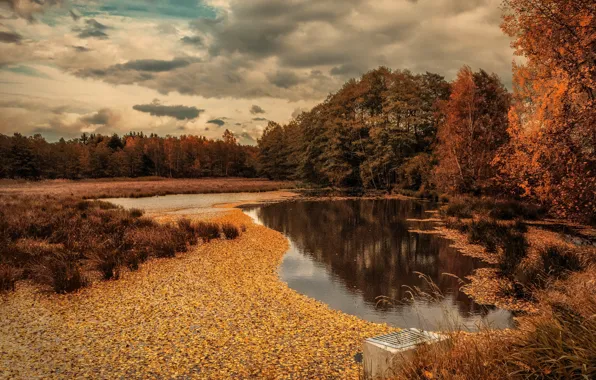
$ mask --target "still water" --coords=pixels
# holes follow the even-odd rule
[[[462,255],[449,246],[449,241],[436,235],[410,232],[408,228],[429,229],[428,223],[411,222],[406,219],[423,219],[431,216],[426,211],[432,209],[434,205],[425,202],[383,199],[379,200],[323,200],[311,201],[301,200],[243,207],[244,211],[259,223],[283,233],[290,240],[290,247],[279,269],[279,276],[294,290],[325,303],[330,307],[373,322],[381,322],[400,327],[414,327],[432,330],[455,328],[474,331],[480,326],[494,328],[504,328],[513,326],[512,315],[507,311],[479,305],[460,290],[461,284],[455,276],[462,279],[485,264],[479,260]],[[443,296],[439,299],[416,299],[411,301],[410,290],[416,288],[429,293],[432,287],[417,272],[425,274],[438,288]],[[379,304],[379,296],[389,297],[393,302]]]

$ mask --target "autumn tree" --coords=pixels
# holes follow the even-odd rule
[[[562,0],[506,0],[502,29],[514,39],[512,45],[516,50],[516,54],[525,57],[524,64],[514,65],[514,89],[513,106],[509,114],[511,142],[497,158],[496,163],[501,169],[499,178],[503,186],[516,195],[535,200],[552,207],[553,211],[564,217],[580,216],[585,217],[596,214],[596,88],[596,3],[592,1]]]
[[[440,189],[451,192],[472,192],[476,193],[485,191],[490,187],[494,172],[492,163],[497,151],[508,140],[507,129],[508,125],[507,114],[510,102],[510,96],[498,77],[494,74],[490,75],[482,70],[475,73],[468,66],[464,66],[459,72],[453,84],[450,99],[443,105],[444,121],[439,127],[436,154],[439,161],[435,171],[436,182]]]

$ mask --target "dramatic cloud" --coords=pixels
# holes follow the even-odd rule
[[[201,46],[203,46],[204,43],[202,38],[199,36],[185,36],[179,40],[181,41],[181,42],[188,45]]]
[[[0,4],[7,4],[15,14],[19,17],[25,18],[29,20],[33,20],[33,14],[43,12],[47,7],[61,3],[61,0],[0,0]]]
[[[225,121],[221,119],[214,119],[207,121],[207,123],[217,125],[219,127],[225,125]]]
[[[193,106],[185,106],[181,105],[169,106],[160,104],[155,102],[150,104],[133,105],[133,109],[142,112],[148,113],[154,116],[167,116],[175,118],[179,120],[188,120],[197,118],[205,110],[197,108]]]
[[[0,79],[3,88],[0,100],[11,100],[16,94],[43,97],[44,101],[51,99],[66,104],[85,98],[85,111],[57,114],[45,109],[36,115],[24,108],[7,107],[0,110],[0,125],[18,130],[25,124],[28,132],[38,128],[55,133],[60,127],[74,135],[82,128],[99,128],[104,125],[88,123],[101,117],[101,110],[109,109],[121,116],[120,120],[104,127],[122,131],[130,130],[127,123],[163,133],[198,133],[217,138],[221,131],[206,120],[225,120],[219,115],[228,115],[234,119],[224,123],[239,137],[243,131],[257,139],[268,119],[283,123],[312,107],[340,88],[345,82],[381,65],[396,69],[408,69],[414,72],[436,72],[451,80],[463,64],[497,73],[510,87],[512,52],[508,38],[499,30],[501,0],[345,0],[340,3],[330,0],[186,0],[92,0],[45,1],[39,0],[0,0]],[[154,97],[174,106],[145,103]],[[200,103],[207,111],[189,106]]]
[[[300,83],[301,81],[300,77],[291,71],[279,71],[272,75],[268,75],[269,82],[273,84],[278,87],[284,88],[286,89],[294,86]]]
[[[254,115],[255,114],[263,114],[267,112],[264,109],[257,105],[252,105],[252,106],[250,109],[250,113]]]
[[[90,19],[85,21],[86,25],[84,29],[75,28],[74,31],[80,31],[78,35],[81,38],[90,38],[107,39],[108,35],[105,31],[110,28],[105,25],[100,23],[94,19]]]
[[[113,118],[114,120],[115,114],[108,108],[99,110],[97,113],[87,116],[83,117],[79,120],[87,124],[98,125],[108,125]]]
[[[4,32],[0,31],[0,42],[9,43],[18,43],[22,40],[22,36],[20,34],[12,32]]]

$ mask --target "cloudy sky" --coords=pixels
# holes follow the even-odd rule
[[[294,115],[317,104],[348,79],[380,65],[419,72],[432,71],[451,79],[463,64],[499,74],[507,85],[511,82],[512,51],[508,40],[499,29],[500,15],[499,0],[62,0],[0,0],[0,133],[40,133],[50,140],[77,137],[83,132],[120,133],[139,131],[163,135],[196,134],[219,138],[227,127],[245,143],[254,143],[269,120],[286,122]]]

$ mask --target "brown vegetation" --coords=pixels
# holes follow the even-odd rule
[[[214,223],[196,222],[184,219],[175,224],[158,224],[154,220],[144,217],[141,210],[124,210],[106,202],[81,200],[74,198],[60,198],[49,196],[38,198],[26,196],[5,196],[0,199],[0,289],[13,290],[16,279],[30,279],[50,286],[58,293],[71,292],[88,284],[94,273],[98,273],[104,280],[118,279],[123,268],[135,270],[150,257],[173,257],[180,252],[186,252],[189,245],[197,245],[201,240],[206,242],[220,237],[220,226]],[[226,229],[232,229],[235,233],[226,233],[226,238],[232,239],[241,235],[238,227],[226,225]]]
[[[125,179],[81,180],[77,181],[67,180],[51,180],[31,182],[30,181],[0,180],[0,194],[50,195],[64,197],[72,196],[86,198],[86,199],[128,197],[134,198],[173,194],[225,193],[242,192],[258,192],[294,188],[296,183],[288,181],[271,181],[263,179],[223,178],[177,179],[169,179],[158,177],[144,177],[146,178]]]

